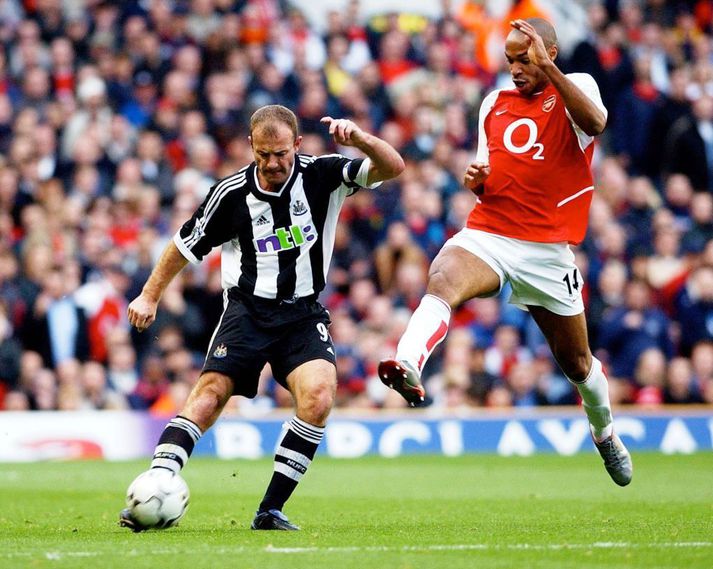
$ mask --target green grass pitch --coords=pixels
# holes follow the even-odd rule
[[[595,454],[586,453],[572,457],[541,455],[529,458],[506,458],[484,455],[451,458],[424,456],[389,459],[336,460],[318,457],[285,510],[302,532],[254,532],[247,529],[271,471],[270,461],[225,461],[195,458],[183,472],[192,492],[189,512],[178,528],[134,534],[116,524],[128,482],[147,466],[147,461],[123,463],[100,462],[0,464],[0,568],[198,568],[367,569],[509,567],[522,568],[713,568],[713,452],[686,456],[636,454],[634,481],[625,489],[612,484]]]

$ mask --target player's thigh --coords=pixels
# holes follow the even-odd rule
[[[528,305],[529,311],[546,338],[556,360],[567,377],[576,381],[581,381],[585,379],[591,366],[591,352],[589,347],[585,315],[583,311],[577,315],[567,316],[556,314],[541,306]]]
[[[313,316],[286,327],[279,340],[270,347],[269,360],[275,379],[292,393],[295,400],[300,418],[313,422],[321,417],[325,419],[333,402],[336,385],[336,364],[335,349],[328,328],[330,324],[328,313],[318,305]],[[303,417],[301,413],[309,414],[311,418]]]
[[[487,254],[476,247],[465,248],[466,242],[449,240],[437,255],[431,265],[427,292],[445,300],[451,307],[455,307],[472,298],[496,294],[500,289],[504,280],[504,276]]]
[[[314,361],[323,361],[330,365],[326,369],[334,368],[336,364],[335,348],[328,330],[331,322],[327,311],[318,304],[314,308],[314,313],[309,317],[283,327],[280,333],[271,344],[267,353],[268,360],[271,366],[274,378],[282,385],[294,392],[288,382],[288,377],[305,364]],[[333,371],[328,376],[335,375]]]
[[[248,309],[241,302],[231,300],[225,309],[211,340],[203,367],[203,373],[216,372],[232,379],[232,394],[253,398],[256,394],[258,385],[259,375],[267,360],[267,352],[276,335],[256,324]]]
[[[582,296],[583,279],[574,261],[574,254],[565,243],[536,243],[513,240],[505,244],[506,253],[503,254],[503,260],[507,264],[509,278],[512,288],[510,303],[521,306],[540,306],[557,315],[564,316],[576,316],[584,311]]]
[[[315,359],[303,363],[289,373],[286,379],[288,387],[294,398],[296,407],[296,413],[299,418],[311,424],[323,426],[332,408],[334,402],[337,382],[336,367],[332,362],[324,359]]]

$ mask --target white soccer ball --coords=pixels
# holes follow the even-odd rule
[[[146,528],[164,529],[174,525],[185,515],[189,501],[189,489],[185,481],[181,476],[166,469],[151,469],[139,475],[130,485],[127,491],[126,503],[134,520]]]

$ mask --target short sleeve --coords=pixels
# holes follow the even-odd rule
[[[595,106],[604,113],[605,117],[608,116],[608,111],[604,105],[598,85],[593,77],[586,73],[573,73],[565,75],[595,104]]]
[[[229,179],[220,182],[213,186],[204,201],[192,216],[175,234],[173,240],[182,255],[192,263],[198,263],[216,246],[221,245],[233,238],[236,233],[234,224],[236,205],[235,200],[241,193]]]
[[[486,164],[489,163],[489,152],[487,136],[485,128],[485,119],[492,110],[498,97],[500,90],[495,90],[486,96],[481,105],[479,113],[478,126],[478,138],[475,162]]]
[[[353,194],[361,188],[375,188],[379,186],[381,182],[378,182],[371,185],[367,185],[367,181],[368,173],[371,162],[369,158],[363,158],[351,159],[339,154],[332,154],[317,157],[310,165],[322,182],[326,185],[330,192],[340,189],[346,188],[349,194]]]
[[[608,111],[604,105],[598,85],[593,77],[586,73],[572,73],[565,76],[574,83],[595,105],[604,115],[606,120],[608,116]],[[580,127],[573,120],[568,110],[566,110],[567,116],[576,132],[582,148],[586,148],[594,139],[582,131]]]

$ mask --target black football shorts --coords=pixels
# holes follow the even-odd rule
[[[257,392],[259,376],[266,363],[270,363],[274,378],[283,386],[287,388],[286,377],[301,364],[322,358],[336,365],[335,350],[328,329],[331,322],[327,310],[316,300],[300,299],[293,303],[281,303],[229,294],[229,299],[206,355],[203,371],[215,371],[229,376],[233,381],[234,387],[233,394],[253,398]]]

